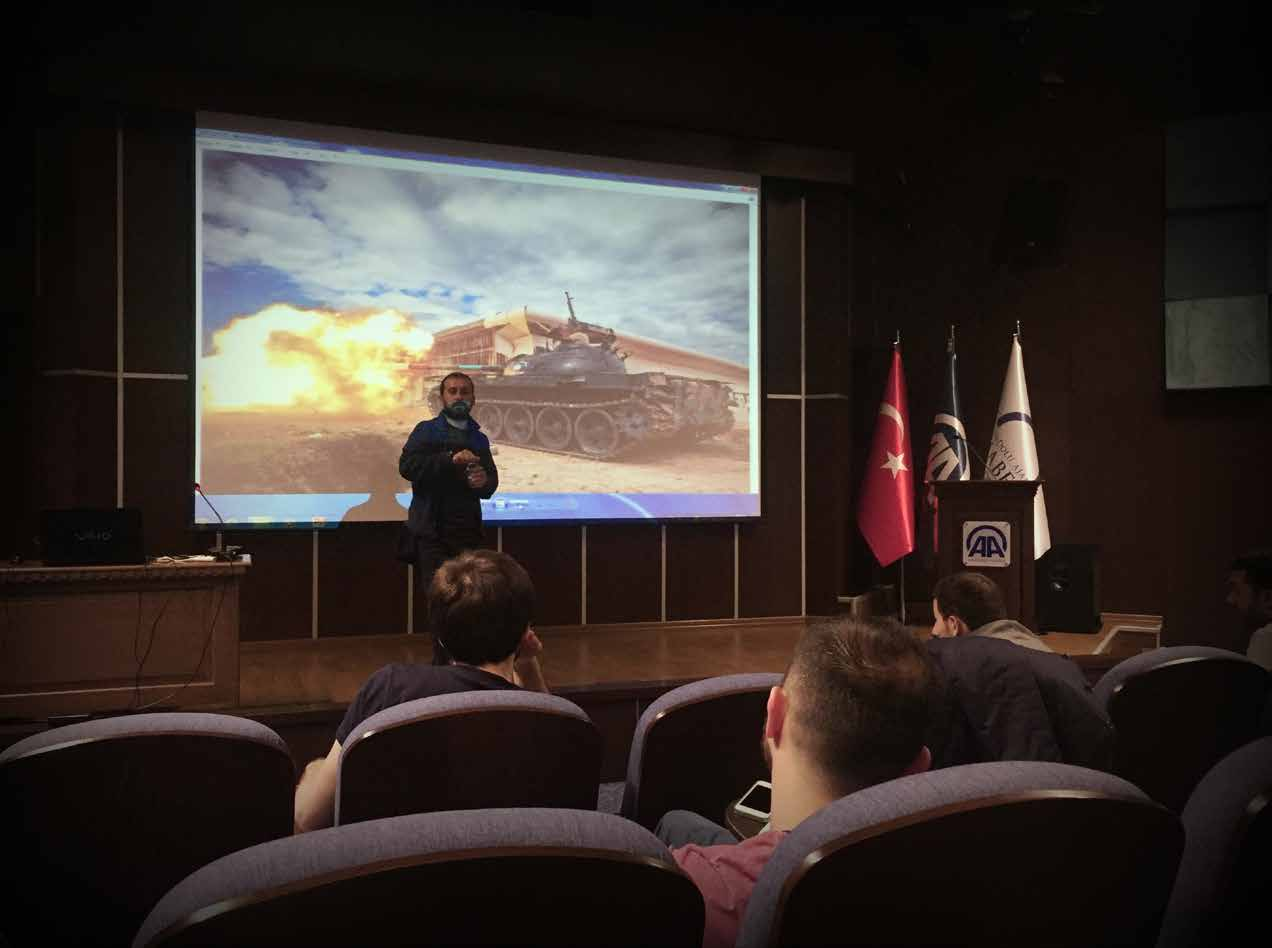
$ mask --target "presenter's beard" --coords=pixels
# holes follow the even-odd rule
[[[443,409],[444,413],[453,419],[458,420],[463,420],[469,417],[470,407],[468,403],[462,400],[460,400],[450,404]]]

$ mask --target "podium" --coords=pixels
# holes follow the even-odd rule
[[[1037,631],[1036,611],[1033,512],[1035,494],[1043,482],[1039,480],[950,480],[934,482],[938,505],[938,578],[965,570],[982,573],[993,579],[1003,591],[1008,616]]]
[[[65,567],[23,566],[0,569],[0,607],[5,617],[0,632],[0,718],[40,719],[52,716],[124,711],[146,706],[164,709],[237,705],[239,698],[239,591],[251,560],[230,563],[181,561],[165,564]]]

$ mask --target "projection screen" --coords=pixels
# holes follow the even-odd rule
[[[324,527],[350,521],[401,521],[410,502],[410,485],[398,475],[399,453],[415,423],[437,415],[439,380],[458,368],[476,381],[474,415],[492,442],[501,487],[482,507],[487,522],[740,519],[760,516],[759,179],[754,176],[202,113],[195,132],[196,366],[194,479],[212,503],[192,495],[195,526]]]

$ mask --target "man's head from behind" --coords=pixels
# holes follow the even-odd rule
[[[1228,590],[1226,602],[1240,613],[1245,630],[1251,632],[1272,621],[1272,550],[1260,550],[1248,553],[1234,560],[1231,565],[1227,585]]]
[[[514,654],[532,620],[535,602],[534,587],[525,569],[509,555],[489,550],[476,550],[463,553],[442,564],[434,574],[427,593],[428,617],[435,648],[454,661],[475,666],[501,662]]]
[[[937,637],[951,637],[967,634],[991,622],[1006,618],[1007,613],[1002,591],[992,579],[980,573],[964,571],[941,578],[933,589],[933,607],[935,618],[932,634]]]
[[[876,783],[926,769],[931,759],[924,744],[932,672],[925,649],[910,632],[894,621],[842,619],[811,624],[800,640],[782,685],[770,692],[764,744],[773,764],[775,819],[780,795],[790,799],[815,792],[832,799]],[[783,785],[817,783],[816,788]]]

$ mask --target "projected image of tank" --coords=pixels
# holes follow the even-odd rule
[[[642,445],[672,444],[681,447],[728,432],[733,427],[736,399],[728,383],[659,372],[628,373],[625,353],[619,347],[614,330],[576,319],[572,298],[566,293],[570,316],[566,325],[551,330],[547,350],[515,356],[499,369],[466,369],[478,385],[474,415],[491,441],[596,459],[619,457]],[[428,404],[431,411],[441,410],[436,384],[428,386]]]

